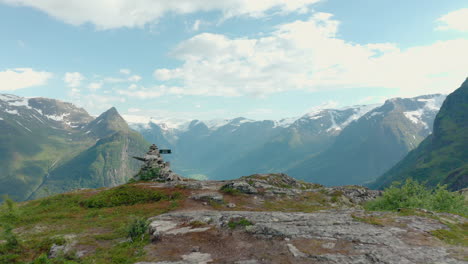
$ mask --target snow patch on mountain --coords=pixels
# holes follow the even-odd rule
[[[12,110],[6,109],[5,112],[12,115],[19,115],[19,114],[17,110]]]
[[[0,101],[3,101],[7,106],[12,107],[25,107],[29,109],[31,109],[31,107],[29,105],[29,99],[21,97],[15,95],[5,94],[0,94]]]
[[[211,120],[207,120],[203,121],[207,127],[211,130],[215,130],[221,127],[226,125],[233,120],[229,119],[213,119]]]
[[[424,113],[424,110],[422,109],[418,109],[420,110],[404,112],[403,113],[405,116],[407,118],[412,122],[416,124],[421,124],[426,128],[428,129],[428,124],[421,120]]]
[[[368,119],[375,116],[379,116],[383,115],[383,112],[375,111],[376,112],[372,112],[367,118]]]
[[[366,114],[374,109],[380,105],[376,104],[372,104],[370,105],[361,105],[353,106],[348,108],[342,109],[340,110],[352,109],[354,112],[354,114],[349,117],[346,121],[341,124],[341,128],[343,128],[347,126],[352,122],[357,120]]]
[[[59,122],[60,122],[64,121],[65,117],[67,117],[71,114],[69,113],[65,113],[61,115],[43,115],[49,119]]]
[[[437,95],[423,96],[414,98],[415,101],[425,103],[422,107],[416,110],[403,112],[403,113],[407,119],[416,124],[421,124],[427,129],[429,129],[429,125],[425,122],[424,117],[429,115],[435,112],[438,112],[444,101],[447,96],[438,94]]]
[[[285,118],[280,120],[274,121],[274,128],[279,127],[287,128],[288,127],[292,124],[297,120],[298,120],[298,117],[293,117],[289,118]]]

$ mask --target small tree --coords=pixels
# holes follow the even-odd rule
[[[139,239],[143,240],[148,229],[149,224],[147,220],[143,218],[136,218],[128,225],[127,229],[128,239],[129,237],[133,243]]]

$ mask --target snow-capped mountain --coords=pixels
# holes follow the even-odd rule
[[[77,107],[73,104],[52,99],[44,98],[25,98],[8,94],[0,94],[0,117],[3,119],[16,119],[16,122],[21,123],[26,128],[30,129],[18,119],[21,119],[27,123],[35,123],[39,122],[43,124],[48,123],[53,126],[68,129],[79,129],[83,127],[94,119],[84,109]]]
[[[414,148],[431,132],[433,120],[445,97],[444,95],[426,95],[413,98],[396,98],[388,100],[382,105],[360,105],[336,109],[322,108],[315,109],[299,117],[279,120],[253,120],[241,117],[232,119],[178,121],[171,123],[167,120],[153,120],[147,124],[141,124],[133,127],[140,131],[146,139],[157,144],[174,149],[173,155],[169,157],[175,170],[182,174],[203,174],[213,179],[227,179],[259,172],[272,172],[287,171],[293,176],[309,179],[314,174],[320,174],[332,179],[341,179],[334,171],[343,166],[335,166],[353,160],[366,171],[355,170],[361,177],[349,176],[347,183],[360,183],[374,178],[397,161],[410,150]],[[375,159],[366,157],[376,151]],[[322,168],[326,171],[314,172],[315,168]],[[311,160],[320,160],[320,164],[316,164]],[[327,183],[319,179],[311,178],[315,181]],[[347,174],[353,172],[352,168],[348,168]],[[308,164],[315,164],[312,170]]]
[[[324,184],[334,185],[349,184],[362,184],[374,180],[405,156],[408,152],[418,146],[421,141],[431,133],[434,119],[446,96],[444,95],[437,94],[433,95],[426,95],[413,98],[396,98],[387,100],[382,106],[373,109],[354,122],[345,127],[330,147],[318,155],[306,159],[288,170],[290,174],[296,177]]]
[[[377,105],[360,105],[338,109],[317,109],[300,117],[277,120],[254,120],[241,117],[232,119],[220,119],[204,121],[196,120],[180,122],[176,125],[167,126],[168,120],[152,120],[146,124],[133,124],[132,127],[141,133],[148,140],[164,147],[174,148],[174,155],[168,158],[172,160],[176,171],[183,173],[190,168],[200,168],[192,174],[204,174],[212,178],[230,178],[256,171],[258,165],[262,166],[262,170],[284,170],[295,159],[321,151],[330,145],[341,130],[375,107]],[[289,158],[283,159],[286,152]],[[220,150],[224,155],[218,155]],[[275,147],[269,145],[274,143]]]

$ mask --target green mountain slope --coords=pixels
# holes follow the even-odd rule
[[[137,172],[141,165],[138,161],[134,160],[131,156],[140,155],[148,148],[149,144],[140,134],[131,130],[126,123],[118,113],[115,108],[111,108],[96,119],[87,126],[87,134],[99,135],[104,137],[98,140],[95,145],[84,151],[69,161],[51,171],[45,181],[32,196],[31,198],[35,198],[47,195],[50,193],[59,193],[79,188],[93,188],[115,186],[124,183]]]
[[[34,100],[10,95],[0,95],[0,195],[9,194],[14,200],[24,200],[40,185],[50,170],[92,145],[95,140],[91,138],[82,137],[82,131],[71,129],[70,125],[77,125],[93,118],[82,109],[74,107],[69,109],[70,105],[57,103],[54,99],[46,103],[41,97]],[[66,110],[72,120],[66,119],[64,123],[59,119]],[[49,109],[45,109],[46,105],[54,105]]]
[[[24,98],[13,95],[0,94],[0,198],[6,194],[15,200],[25,200],[51,193],[69,190],[73,188],[111,186],[125,182],[127,178],[131,177],[138,167],[137,162],[129,160],[128,155],[145,153],[148,145],[141,136],[131,130],[114,107],[95,119],[83,109],[68,103],[46,98]]]
[[[440,183],[449,185],[449,189],[454,190],[465,188],[468,186],[468,78],[459,88],[447,97],[435,119],[433,133],[422,142],[419,147],[412,151],[401,161],[371,185],[375,188],[382,188],[387,186],[394,181],[401,181],[407,178],[412,178],[423,182],[427,182],[427,185],[434,186]]]

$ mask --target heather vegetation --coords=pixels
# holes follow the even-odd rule
[[[135,185],[124,185],[112,189],[102,190],[86,190],[65,194],[56,195],[32,201],[17,203],[8,198],[4,198],[4,202],[0,206],[0,264],[20,263],[31,264],[115,263],[134,263],[140,261],[144,256],[143,248],[150,243],[146,219],[153,216],[170,211],[178,207],[181,194],[175,190],[158,190],[148,189]],[[53,246],[75,244],[90,252],[87,256],[77,259],[77,250],[59,252],[55,258],[50,258],[50,251]]]
[[[464,199],[464,196],[458,193],[448,191],[445,186],[438,185],[435,189],[428,189],[425,185],[411,179],[407,179],[404,183],[395,182],[389,188],[385,189],[382,196],[366,204],[366,208],[369,210],[382,210],[395,211],[402,208],[417,208],[440,212],[454,213],[464,215],[468,215],[468,207]]]

